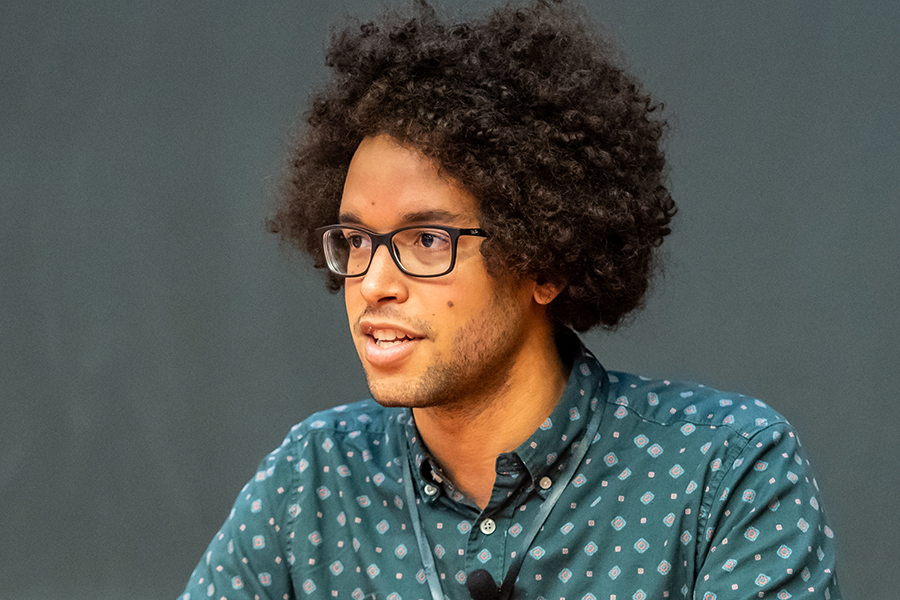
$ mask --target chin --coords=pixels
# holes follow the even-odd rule
[[[370,393],[373,399],[383,406],[388,407],[410,407],[414,405],[412,401],[414,394],[410,393],[413,386],[408,382],[397,378],[373,376],[367,372],[367,381]]]
[[[387,377],[368,377],[369,390],[372,396],[381,406],[388,407],[422,408],[443,404],[440,400],[434,397],[436,395],[426,393],[422,381]]]

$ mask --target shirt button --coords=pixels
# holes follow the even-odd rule
[[[539,487],[540,485],[541,489],[545,490],[549,489],[552,485],[552,480],[548,477],[544,476],[539,482]]]
[[[426,484],[424,487],[424,492],[429,496],[434,496],[437,492],[438,491],[436,487],[430,484]]]
[[[480,527],[481,532],[486,535],[490,535],[492,533],[496,530],[496,522],[488,517],[481,522]]]

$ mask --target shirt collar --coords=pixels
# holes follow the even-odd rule
[[[573,364],[567,383],[560,400],[553,412],[531,436],[513,452],[507,455],[511,460],[521,462],[530,475],[530,483],[544,496],[550,486],[540,486],[541,479],[548,477],[552,485],[559,473],[564,469],[574,444],[581,441],[594,410],[598,409],[605,399],[599,397],[603,389],[602,382],[608,376],[599,362],[574,334],[565,342],[572,344],[571,352],[574,357]],[[461,496],[441,474],[439,466],[435,463],[423,443],[410,409],[406,409],[405,429],[414,480],[425,503],[434,502],[441,494],[447,494],[454,500],[462,500]]]
[[[404,429],[406,435],[413,476],[416,485],[424,502],[431,503],[437,499],[441,490],[448,481],[444,481],[439,472],[439,468],[422,442],[411,409],[407,408]]]
[[[547,494],[546,488],[539,483],[547,476],[551,484],[555,482],[557,475],[563,470],[575,444],[582,441],[594,410],[598,410],[605,399],[599,397],[603,389],[602,382],[608,376],[600,363],[586,347],[576,338],[573,367],[559,403],[551,414],[529,438],[513,452],[524,464],[540,494]]]

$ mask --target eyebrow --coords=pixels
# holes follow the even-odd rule
[[[427,210],[404,213],[400,218],[398,223],[402,226],[416,224],[448,224],[457,222],[461,219],[461,215],[447,210]],[[351,212],[342,212],[339,216],[339,222],[342,224],[364,225],[364,221],[356,214]]]

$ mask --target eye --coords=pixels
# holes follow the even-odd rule
[[[363,247],[366,243],[366,236],[352,230],[347,230],[343,232],[343,236],[350,248],[357,249]]]
[[[444,250],[448,248],[450,243],[450,238],[445,232],[438,230],[423,230],[418,232],[417,238],[415,244],[423,248],[434,250]]]

